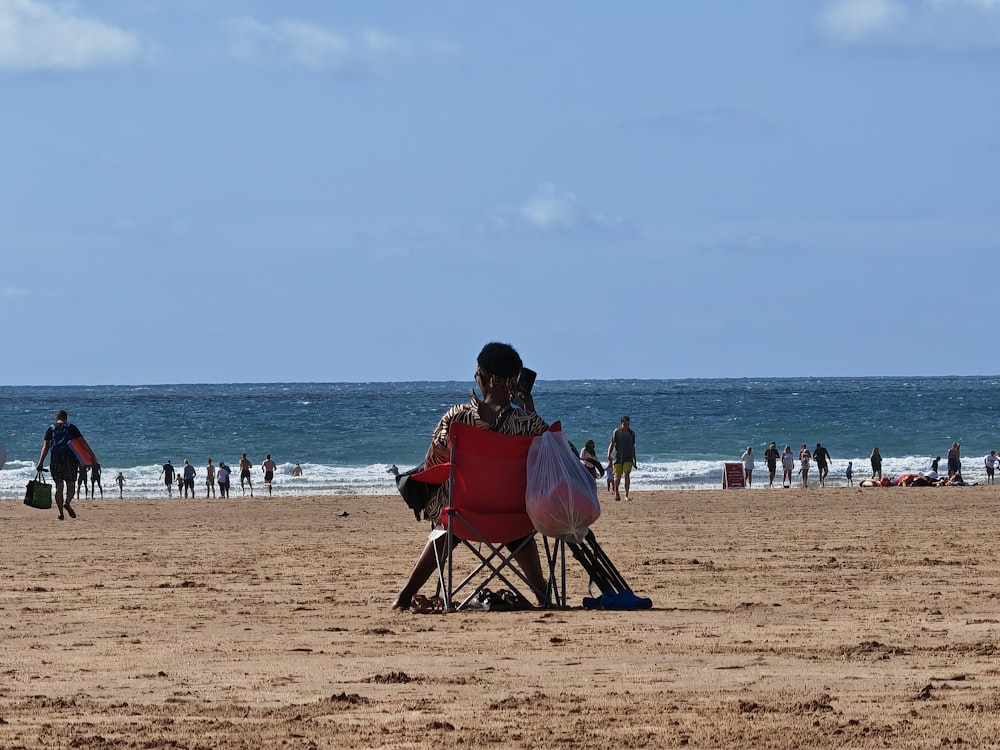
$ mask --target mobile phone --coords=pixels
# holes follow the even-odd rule
[[[516,385],[516,389],[519,394],[526,395],[530,394],[537,376],[536,372],[528,368],[522,368],[519,374]]]

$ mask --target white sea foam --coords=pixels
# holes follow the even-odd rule
[[[396,489],[388,464],[375,464],[356,468],[304,463],[302,477],[290,476],[294,464],[286,463],[278,467],[272,486],[272,494],[277,497],[356,495],[396,495]],[[638,491],[691,489],[713,489],[722,487],[723,461],[642,462],[631,476],[631,486]],[[125,477],[124,498],[167,498],[160,466],[120,467],[102,467],[102,481],[105,497],[118,497],[115,478],[120,470]],[[0,499],[22,499],[26,482],[34,477],[34,464],[22,461],[10,461],[0,472]],[[834,460],[831,464],[827,485],[834,486],[846,484],[845,471],[849,460],[853,461],[854,483],[871,475],[870,460],[866,457]],[[907,456],[883,458],[883,476],[894,477],[904,473],[928,472],[930,468],[927,457]],[[983,482],[986,472],[979,457],[965,460],[963,474],[968,481]],[[767,469],[763,462],[757,462],[754,473],[754,487],[764,487],[767,482]],[[199,466],[195,484],[197,497],[205,497],[204,468]],[[252,476],[255,496],[265,492],[259,467],[255,467]],[[231,477],[231,498],[242,496],[237,470]],[[815,486],[818,481],[814,464],[810,472],[810,484]],[[801,481],[797,461],[793,476],[796,485]],[[597,486],[604,488],[606,479],[600,478]],[[177,497],[176,483],[172,489],[172,496]],[[779,465],[776,480],[782,478]]]

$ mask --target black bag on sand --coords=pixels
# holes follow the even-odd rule
[[[27,483],[24,504],[34,508],[47,510],[52,508],[52,485],[44,481],[44,478],[41,471],[38,471],[35,478]]]
[[[397,489],[408,507],[412,509],[417,521],[421,520],[421,514],[431,498],[439,489],[442,485],[423,482],[413,479],[412,475],[424,470],[426,466],[422,464],[404,472],[399,472],[394,465],[388,472],[394,473]]]

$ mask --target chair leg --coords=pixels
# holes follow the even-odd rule
[[[566,543],[558,539],[551,540],[547,537],[543,537],[549,576],[546,591],[546,606],[553,606],[557,608],[563,608],[567,607],[565,583],[566,577],[565,550]]]
[[[629,585],[597,542],[592,531],[588,531],[587,536],[583,542],[570,544],[570,548],[576,558],[588,573],[593,581],[600,589],[602,593],[610,590],[620,593],[631,590]]]

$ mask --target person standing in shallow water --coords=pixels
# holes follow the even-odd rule
[[[263,473],[264,483],[268,493],[268,497],[272,495],[272,485],[276,464],[272,459],[270,454],[266,454],[265,461],[262,463],[261,468]]]
[[[230,494],[230,476],[231,472],[230,467],[225,464],[225,462],[220,460],[216,475],[219,488],[219,498],[229,498]]]
[[[752,475],[755,464],[752,450],[752,446],[747,446],[746,451],[742,454],[741,461],[743,463],[745,484],[747,488],[751,488],[752,484]]]
[[[799,454],[800,465],[800,469],[802,477],[802,488],[808,488],[808,477],[812,456],[806,444],[802,444]]]
[[[637,468],[636,453],[636,436],[630,425],[630,417],[626,415],[621,418],[620,426],[614,432],[608,449],[607,459],[613,460],[615,501],[621,500],[620,487],[624,477],[625,501],[631,501],[630,492],[630,474],[633,468]]]
[[[957,442],[954,442],[949,450],[947,454],[947,466],[949,478],[961,473],[960,446]]]
[[[764,453],[764,457],[769,475],[769,488],[773,488],[773,483],[776,473],[777,463],[780,457],[775,441],[772,441]]]
[[[781,456],[783,471],[782,488],[791,488],[794,464],[794,457],[790,445],[787,443]]]
[[[168,459],[161,469],[160,477],[162,477],[168,493],[168,497],[172,497],[172,493],[175,470],[170,460]]]
[[[829,468],[828,464],[832,460],[830,455],[826,448],[818,442],[813,452],[813,458],[816,463],[820,487],[825,487],[825,480],[828,474]]]
[[[215,484],[216,468],[213,464],[213,460],[208,457],[206,471],[206,499],[215,497]]]
[[[871,466],[873,479],[882,479],[882,459],[878,447],[874,447],[870,457]]]
[[[101,481],[101,469],[100,464],[94,464],[90,469],[90,495],[92,499],[96,498],[95,487],[100,490],[101,496],[103,500],[103,487]]]
[[[242,493],[245,497],[246,491],[246,487],[249,486],[250,492],[250,496],[253,497],[253,489],[251,475],[252,464],[248,458],[246,453],[243,453],[239,462],[240,480]]]

